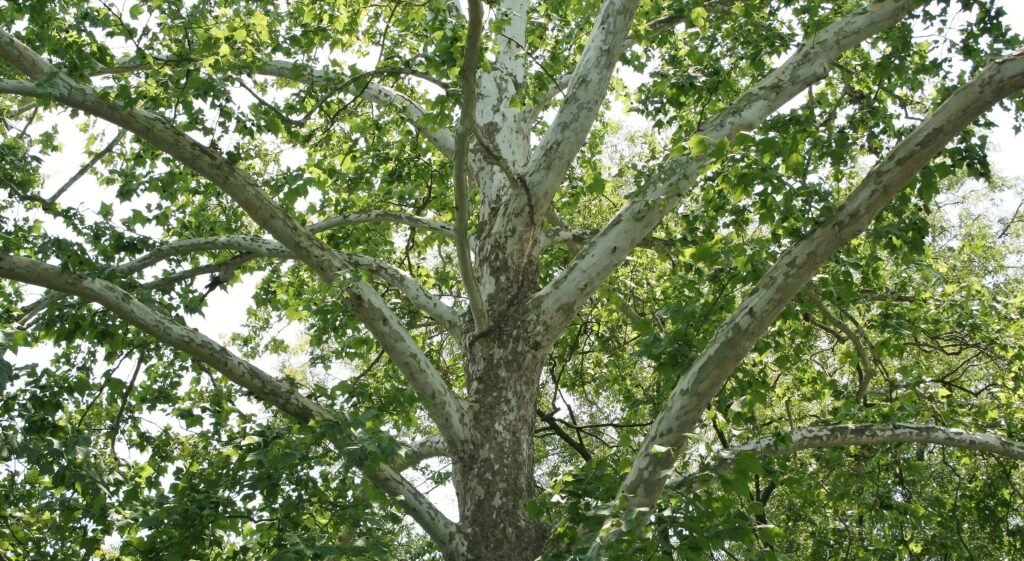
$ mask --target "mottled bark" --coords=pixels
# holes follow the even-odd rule
[[[473,434],[468,445],[454,452],[452,457],[460,510],[460,523],[467,546],[467,560],[515,561],[533,560],[540,552],[545,539],[545,530],[539,523],[527,517],[525,505],[536,493],[534,478],[534,426],[539,376],[545,352],[529,334],[531,330],[517,321],[508,320],[497,325],[490,335],[474,343],[466,361],[470,381],[468,399],[470,403],[469,422]]]

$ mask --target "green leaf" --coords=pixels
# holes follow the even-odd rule
[[[711,139],[705,136],[699,135],[692,135],[687,142],[687,147],[689,148],[691,156],[700,156],[706,153],[711,145]]]

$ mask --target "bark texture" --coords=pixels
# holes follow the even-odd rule
[[[470,380],[469,395],[469,425],[473,427],[471,440],[452,456],[463,531],[466,539],[468,559],[522,560],[533,559],[540,554],[546,534],[539,523],[526,517],[526,502],[535,496],[534,463],[534,427],[539,375],[546,350],[540,347],[523,325],[511,319],[516,314],[509,314],[510,318],[473,344],[466,362]]]

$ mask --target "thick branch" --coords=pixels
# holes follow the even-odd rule
[[[252,393],[255,397],[304,423],[316,420],[332,422],[340,420],[340,416],[304,396],[294,387],[275,378],[194,329],[181,325],[145,305],[130,294],[110,282],[81,275],[23,257],[0,253],[0,276],[17,281],[80,297],[88,301],[96,302],[157,340],[187,354],[194,359],[209,365],[231,381]],[[407,511],[444,550],[456,546],[456,526],[406,480],[386,466],[370,466],[363,471],[373,482],[400,501]],[[341,446],[352,445],[343,437],[334,434],[331,439]]]
[[[146,306],[130,294],[110,282],[74,273],[30,259],[0,252],[0,276],[20,282],[48,288],[58,292],[74,295],[99,304],[161,342],[186,353],[195,359],[208,364],[233,382],[244,388],[261,400],[304,423],[315,419],[335,419],[335,414],[303,396],[294,388],[281,382],[253,365],[239,358],[229,350],[193,329],[181,325]]]
[[[625,41],[638,6],[638,0],[604,0],[586,46],[570,80],[564,101],[546,134],[532,154],[525,177],[534,198],[535,221],[545,217],[546,209],[572,161],[583,145],[603,102],[616,64],[624,49]]]
[[[1006,439],[993,435],[937,426],[896,423],[880,424],[840,425],[802,428],[786,434],[756,440],[718,452],[703,470],[681,476],[669,483],[672,489],[679,491],[692,491],[696,485],[695,477],[702,473],[727,474],[731,472],[740,455],[746,453],[761,456],[775,456],[792,454],[806,449],[903,443],[936,444],[998,455],[1017,460],[1024,460],[1024,443]]]
[[[556,337],[607,277],[654,228],[665,214],[674,210],[696,182],[701,165],[705,163],[706,155],[696,157],[682,156],[667,161],[647,183],[640,196],[618,212],[603,230],[590,241],[568,267],[535,297],[538,304],[537,319],[548,324],[548,337]],[[737,133],[755,128],[776,110],[807,87],[825,76],[831,61],[863,40],[898,22],[911,11],[916,3],[912,0],[882,0],[856,10],[840,21],[826,27],[809,39],[787,60],[698,131],[712,143],[734,138]]]
[[[460,78],[462,89],[461,112],[455,142],[454,165],[454,189],[456,212],[455,239],[459,269],[468,298],[476,332],[484,332],[490,325],[487,309],[474,271],[468,230],[469,224],[468,166],[469,144],[476,126],[475,118],[477,93],[476,76],[480,56],[483,10],[481,0],[468,0],[468,25],[463,65],[460,70]]]
[[[497,6],[496,18],[504,21],[495,39],[497,50],[495,58],[494,71],[503,75],[504,82],[513,84],[515,89],[519,89],[523,85],[528,57],[526,53],[528,14],[530,4],[529,0],[502,0]]]
[[[440,550],[449,558],[457,559],[464,555],[465,547],[465,539],[458,530],[458,526],[446,517],[417,489],[394,468],[381,464],[371,475],[372,482],[400,502],[405,510],[438,545]]]
[[[411,443],[403,450],[401,468],[406,469],[413,467],[428,459],[448,456],[449,452],[446,444],[443,438],[439,436],[429,436]]]
[[[556,226],[545,230],[542,242],[542,249],[558,244],[567,244],[572,250],[577,251],[580,245],[586,243],[601,232],[597,229],[570,229]],[[679,251],[680,245],[668,239],[647,236],[636,244],[636,247],[652,250],[661,253]]]
[[[932,157],[967,126],[1001,99],[1024,88],[1024,50],[993,62],[974,79],[957,91],[877,164],[832,215],[783,253],[718,331],[710,343],[676,385],[664,410],[658,416],[619,491],[628,504],[627,516],[653,506],[659,497],[669,471],[674,464],[676,453],[694,430],[707,404],[717,393],[760,336],[771,326],[777,316],[823,263],[840,248],[866,229],[875,217]]]
[[[165,119],[148,111],[120,106],[102,98],[90,87],[78,83],[30,51],[7,32],[0,30],[0,58],[31,76],[46,76],[46,90],[21,82],[0,81],[0,90],[37,97],[48,96],[60,103],[103,119],[128,130],[197,172],[227,194],[257,223],[326,282],[342,289],[347,293],[347,302],[380,343],[420,397],[426,409],[445,436],[457,441],[464,437],[463,414],[465,405],[448,387],[441,376],[383,300],[372,288],[353,274],[342,256],[332,250],[297,222],[260,189],[253,178],[230,163],[218,152],[194,140]]]

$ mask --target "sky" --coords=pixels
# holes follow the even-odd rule
[[[996,110],[992,115],[999,126],[990,137],[992,146],[990,152],[997,173],[1010,178],[1024,178],[1024,138],[1015,135],[1012,129],[1012,120],[1008,113],[1002,110]],[[1004,0],[999,3],[1007,12],[1007,23],[1016,33],[1024,34],[1024,0]]]
[[[223,341],[244,323],[246,306],[255,284],[251,277],[247,282],[232,286],[230,291],[215,290],[208,298],[209,305],[205,316],[193,316],[189,324],[215,339]],[[991,114],[998,126],[991,134],[991,156],[997,174],[1011,178],[1024,178],[1024,138],[1015,135],[1012,130],[1010,117],[1006,112],[999,110]],[[84,136],[68,127],[60,140],[65,147],[65,154],[59,158],[51,158],[43,167],[48,187],[44,192],[50,193],[77,171],[84,160],[82,143]],[[62,199],[62,203],[88,207],[95,204],[94,190],[98,188],[93,180],[82,180]],[[1008,21],[1011,27],[1024,35],[1024,0],[1003,0],[1001,4],[1009,15]],[[35,350],[22,350],[18,355],[17,362],[44,362],[50,352],[44,348]],[[277,357],[267,356],[256,360],[257,365],[270,372],[277,371],[280,361]],[[445,490],[441,490],[446,497],[438,497],[438,501],[447,514],[454,516],[454,502]],[[298,330],[294,325],[286,335],[292,337],[299,336]],[[1015,205],[1020,201],[1006,201],[1007,205]]]

